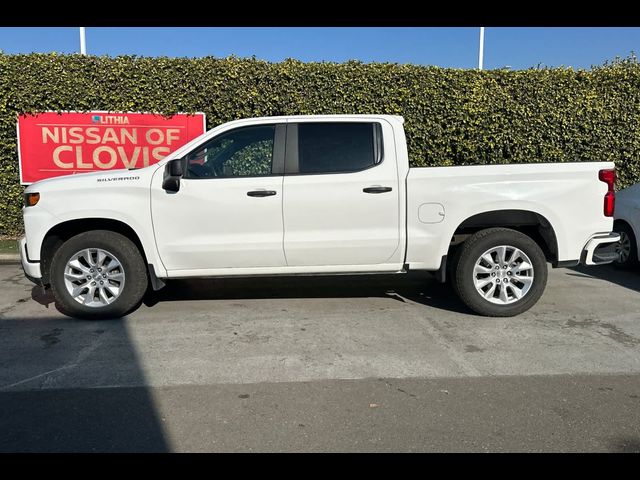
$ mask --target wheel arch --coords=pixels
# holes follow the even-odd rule
[[[633,232],[636,239],[639,237],[637,229],[635,228],[633,223],[629,221],[625,218],[616,218],[614,221],[614,232],[616,227],[617,226],[623,224],[627,225],[632,231]]]
[[[94,230],[107,230],[119,233],[130,239],[136,246],[140,252],[146,265],[148,265],[148,261],[146,252],[140,237],[136,231],[129,225],[122,221],[110,218],[85,218],[69,220],[57,224],[49,229],[45,235],[41,245],[40,257],[42,280],[45,285],[50,284],[50,275],[51,261],[55,253],[65,241],[83,232]]]
[[[558,262],[558,239],[552,224],[545,216],[535,211],[522,209],[499,209],[477,213],[463,220],[454,230],[451,247],[455,247],[465,241],[467,236],[484,229],[497,227],[510,228],[531,237],[540,247],[543,251],[547,260],[556,266]],[[455,242],[456,236],[464,238],[459,244]]]

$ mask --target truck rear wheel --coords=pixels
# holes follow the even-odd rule
[[[146,290],[148,282],[147,273],[143,259],[136,245],[128,238],[118,233],[104,230],[95,230],[76,235],[65,242],[56,252],[52,260],[50,276],[52,290],[59,310],[65,315],[86,319],[116,318],[125,315],[139,305]]]
[[[489,228],[478,232],[468,238],[462,246],[455,270],[453,282],[456,293],[469,308],[480,315],[502,317],[515,316],[531,308],[539,299],[544,291],[547,280],[547,265],[545,256],[538,244],[529,237],[517,231],[504,228]]]

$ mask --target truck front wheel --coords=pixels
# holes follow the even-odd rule
[[[118,233],[104,230],[95,230],[79,234],[69,239],[57,250],[52,259],[50,276],[51,286],[58,308],[63,314],[73,317],[88,319],[116,318],[125,315],[139,305],[146,290],[148,282],[147,274],[142,256],[136,245],[128,238]]]
[[[504,228],[489,228],[478,232],[468,238],[462,246],[455,270],[453,282],[456,293],[469,308],[480,315],[502,317],[515,316],[531,308],[540,298],[545,288],[547,279],[547,267],[545,255],[537,243],[527,236],[517,231]]]

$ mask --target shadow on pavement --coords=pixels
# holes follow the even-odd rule
[[[0,452],[169,452],[163,428],[147,385],[144,373],[136,352],[136,347],[128,332],[126,318],[101,321],[81,321],[59,316],[22,318],[5,315],[0,322]],[[124,385],[125,389],[110,387]]]
[[[89,321],[57,316],[30,318],[5,315],[0,325],[0,452],[167,452],[170,448],[140,361],[137,356],[135,343],[128,331],[126,318],[100,321]],[[428,275],[409,274],[377,276],[275,277],[173,280],[161,291],[148,293],[144,302],[149,306],[174,301],[240,299],[377,297],[415,303],[449,311],[469,313],[448,286],[440,284]],[[31,299],[48,308],[56,308],[52,292],[36,286],[31,289]]]
[[[601,266],[579,266],[570,268],[567,275],[602,279],[640,293],[640,269],[636,270],[625,270],[617,268],[611,265],[605,265]]]
[[[66,389],[6,392],[0,392],[0,429],[3,433],[0,440],[0,452],[167,452],[168,448],[165,441],[163,431],[156,417],[151,400],[145,386],[132,388]]]
[[[371,297],[391,298],[403,302],[407,300],[434,308],[460,313],[470,313],[454,293],[449,285],[441,284],[428,275],[409,274],[405,275],[318,276],[239,278],[193,279],[170,280],[162,290],[148,293],[144,300],[145,305],[150,307],[162,302],[192,300],[211,300],[287,298],[330,298]]]
[[[610,442],[610,446],[609,451],[619,453],[640,453],[640,437],[620,437],[614,439]]]

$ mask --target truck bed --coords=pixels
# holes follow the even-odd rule
[[[475,215],[498,210],[511,210],[523,212],[531,212],[544,218],[553,230],[557,241],[557,254],[559,262],[579,260],[583,247],[595,232],[610,233],[612,226],[612,219],[603,215],[603,199],[608,186],[597,177],[600,170],[614,168],[613,162],[568,162],[527,164],[410,168],[407,177],[407,262],[414,268],[433,270],[439,268],[442,257],[447,251],[453,235],[458,226]]]

